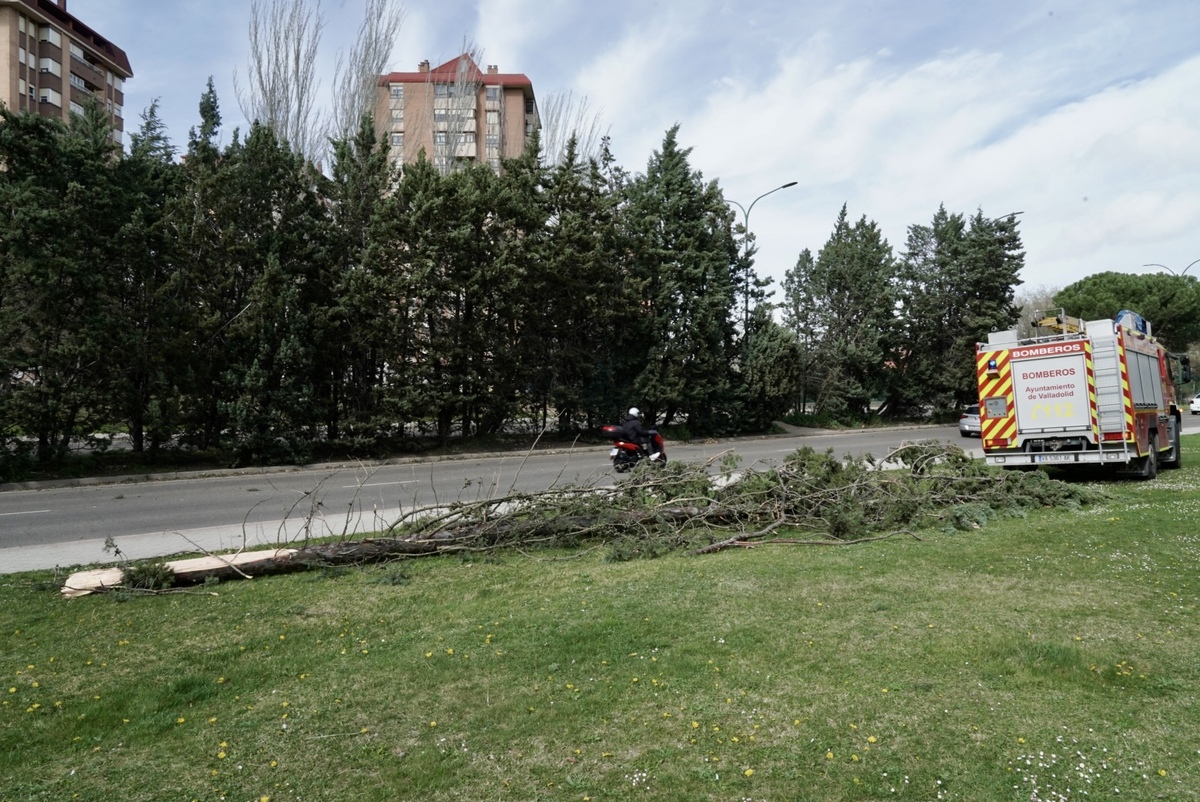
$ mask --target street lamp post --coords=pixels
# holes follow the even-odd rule
[[[1177,273],[1171,268],[1165,265],[1156,263],[1149,263],[1142,266],[1147,267],[1153,266],[1160,267],[1167,270],[1173,274],[1173,275],[1180,276],[1186,275],[1187,271],[1193,266],[1200,263],[1200,258],[1191,263],[1181,271]]]
[[[739,208],[743,213],[745,246],[743,250],[743,257],[748,259],[748,244],[749,228],[748,223],[749,215],[757,202],[763,198],[776,192],[796,185],[798,181],[791,181],[762,194],[755,198],[748,207],[744,207],[736,201],[728,201]],[[750,291],[750,270],[748,262],[746,266],[743,323],[743,336],[748,328],[748,306]]]

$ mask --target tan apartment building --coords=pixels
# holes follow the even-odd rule
[[[461,161],[481,161],[499,171],[501,159],[519,156],[539,122],[536,100],[530,79],[525,74],[501,73],[494,64],[481,71],[469,54],[464,54],[433,69],[427,61],[421,62],[417,72],[406,73],[396,72],[380,77],[376,94],[375,115],[377,135],[388,138],[392,162],[412,163],[423,150],[427,158],[445,173]]]
[[[126,53],[67,12],[67,0],[0,0],[0,99],[11,111],[26,111],[68,121],[71,113],[82,113],[88,98],[96,98],[108,112],[114,128],[114,139],[123,143],[124,119],[123,82],[133,76]]]

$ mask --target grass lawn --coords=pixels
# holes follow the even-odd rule
[[[732,800],[1200,800],[1200,437],[1188,437],[1181,471],[1164,471],[1156,482],[1107,484],[1111,500],[1083,510],[1048,510],[967,532],[931,531],[853,547],[779,546],[613,563],[604,552],[510,554],[474,561],[443,557],[379,567],[298,574],[196,589],[186,596],[60,598],[49,573],[0,577],[0,800]]]

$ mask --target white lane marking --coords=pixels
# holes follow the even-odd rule
[[[0,517],[21,515],[40,514],[50,513],[53,510],[35,510],[5,513],[0,513]]]
[[[350,489],[362,487],[371,487],[397,485],[414,483],[418,480],[405,480],[403,481],[368,483],[357,485],[342,486],[342,489]]]

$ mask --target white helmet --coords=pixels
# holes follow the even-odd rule
[[[640,417],[640,410],[635,407],[631,407],[628,412],[629,415],[635,417]]]

